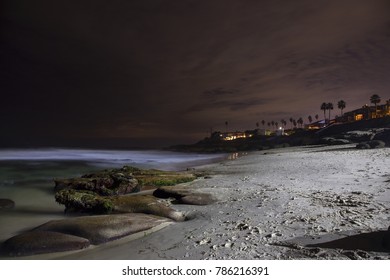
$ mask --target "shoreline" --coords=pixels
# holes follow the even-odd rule
[[[203,192],[209,193],[219,198],[216,203],[204,206],[184,205],[172,205],[176,210],[188,213],[190,220],[171,224],[140,238],[129,241],[122,239],[101,245],[94,249],[75,252],[56,253],[56,255],[32,256],[28,259],[158,259],[318,259],[390,259],[389,252],[365,251],[361,255],[358,247],[353,250],[343,248],[331,249],[316,247],[307,247],[308,244],[330,241],[357,234],[372,233],[385,231],[390,224],[390,187],[389,183],[390,175],[386,167],[390,165],[390,149],[356,150],[352,144],[341,146],[317,146],[297,147],[251,152],[235,160],[227,160],[195,167],[195,171],[205,171],[211,176],[181,185]]]

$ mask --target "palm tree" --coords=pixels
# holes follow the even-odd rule
[[[344,110],[346,106],[346,102],[344,100],[340,100],[339,102],[338,100],[338,107],[341,111],[341,117],[343,114],[343,108]]]
[[[379,96],[376,94],[372,95],[370,98],[370,102],[374,104],[375,106],[375,119],[377,116],[377,104],[381,102],[379,101],[381,101],[380,96]]]
[[[259,122],[256,122],[256,127],[259,128]]]
[[[316,121],[317,120],[318,122],[319,117],[317,113],[315,116]]]
[[[262,120],[261,122],[264,128],[265,122],[265,120]]]
[[[326,108],[327,106],[327,110],[329,110],[329,124],[330,122],[331,110],[333,110],[333,104],[331,103],[327,103],[327,104]]]
[[[302,129],[303,124],[303,120],[301,116],[297,121],[297,122],[300,126]]]
[[[293,121],[294,129],[297,125],[297,121],[295,120],[294,120]]]
[[[309,123],[312,123],[313,120],[311,115],[308,116]]]
[[[293,122],[294,120],[291,116],[289,120],[291,124],[291,130],[293,127]]]
[[[324,112],[324,119],[326,123],[326,110],[328,109],[327,106],[327,102],[326,104],[325,102],[321,104],[321,110],[325,111]]]

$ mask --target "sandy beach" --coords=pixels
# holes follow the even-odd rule
[[[80,251],[25,257],[29,259],[173,259],[313,259],[389,259],[390,255],[381,245],[383,235],[390,224],[390,171],[390,149],[357,150],[353,144],[340,146],[314,146],[289,148],[252,152],[235,159],[197,167],[196,170],[205,171],[210,175],[182,185],[201,192],[210,193],[219,200],[215,203],[203,206],[183,205],[172,205],[176,209],[186,213],[191,219],[185,222],[167,223],[153,230]],[[318,245],[328,241],[328,245]]]

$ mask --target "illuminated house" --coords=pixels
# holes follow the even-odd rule
[[[253,134],[252,134],[245,132],[228,132],[224,133],[220,133],[220,138],[225,141],[229,141],[234,140],[241,138],[246,138],[253,137]]]
[[[337,122],[348,122],[364,120],[376,118],[380,118],[388,116],[390,116],[390,100],[388,100],[385,104],[381,105],[377,105],[375,113],[375,106],[371,106],[365,105],[361,108],[349,112],[343,113],[345,114],[341,117],[337,117]]]

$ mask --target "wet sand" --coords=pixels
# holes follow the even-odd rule
[[[353,145],[320,147],[301,147],[252,152],[233,161],[225,161],[195,168],[206,172],[211,175],[183,185],[211,194],[218,198],[218,202],[207,206],[173,205],[176,209],[187,213],[192,219],[185,222],[173,223],[134,237],[129,237],[86,250],[68,253],[32,256],[33,259],[168,259],[350,259],[390,259],[390,254],[377,243],[390,224],[390,149],[356,150]],[[342,240],[330,245],[333,240]],[[328,242],[328,246],[317,244]]]

